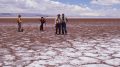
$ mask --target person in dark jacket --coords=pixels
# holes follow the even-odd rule
[[[45,22],[46,24],[46,19],[43,17],[42,16],[40,20],[41,24],[40,27],[40,31],[44,31],[43,27],[44,25]]]
[[[66,15],[62,14],[62,24],[61,22],[62,26],[62,34],[67,34],[67,31],[66,24],[68,21],[68,19],[64,16]]]

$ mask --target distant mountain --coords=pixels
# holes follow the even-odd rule
[[[46,14],[34,13],[0,13],[0,17],[17,17],[19,14],[23,16],[21,17],[56,17],[56,15],[50,15]],[[120,18],[120,17],[112,16],[106,16],[108,17],[104,16],[68,16],[66,17],[79,18]]]
[[[47,15],[35,13],[0,13],[0,17],[17,17],[19,14],[23,16],[21,17],[50,17],[50,15]]]

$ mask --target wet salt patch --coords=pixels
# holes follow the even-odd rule
[[[69,61],[69,57],[61,56],[55,56],[54,58],[47,60],[49,65],[50,64],[52,63],[53,64],[60,64],[67,63]]]
[[[84,52],[95,53],[99,53],[100,51],[95,49],[94,47],[92,50],[88,50]]]
[[[63,51],[68,52],[75,52],[75,49],[73,48],[65,48],[65,50]]]
[[[62,52],[66,49],[63,48],[53,48],[57,51]]]
[[[9,38],[5,36],[6,37],[1,37],[4,39]]]
[[[118,48],[108,47],[107,49],[110,51],[116,52],[120,52],[120,48]]]
[[[34,43],[25,43],[29,46],[30,46],[34,45]],[[31,47],[29,47],[29,48],[30,48]]]
[[[113,42],[120,43],[120,38],[115,38],[110,40]]]
[[[99,55],[99,56],[95,58],[97,58],[104,61],[109,59],[113,57],[109,56],[104,56]]]
[[[99,57],[96,57],[101,59],[105,58],[105,59],[112,58],[109,54],[101,53],[99,56]],[[106,58],[105,57],[106,57]]]
[[[82,42],[82,40],[83,42],[82,37],[80,37],[73,40],[75,41]],[[70,37],[70,36],[69,35],[69,37]]]
[[[70,60],[70,64],[75,65],[80,65],[81,63],[81,61],[77,59],[72,59],[74,60]]]
[[[74,46],[78,46],[83,44],[83,43],[76,41],[69,41],[72,42]]]
[[[9,43],[6,45],[12,46],[14,44]]]
[[[56,44],[50,44],[50,48],[51,47],[55,48],[53,47],[58,48],[63,47],[63,48],[67,46],[59,43],[54,43]]]
[[[92,58],[88,57],[79,57],[80,61],[81,59],[81,64],[94,63],[98,63],[101,62],[97,59]]]
[[[63,46],[63,48],[67,47],[71,47],[71,45],[67,42],[62,42],[60,43],[50,44],[50,47],[60,48],[58,47],[62,48]]]
[[[17,48],[15,47],[20,47],[20,45],[13,45],[10,47]]]
[[[69,46],[71,45],[67,42],[62,42],[61,44],[65,45],[64,44],[67,46]]]
[[[80,42],[74,41],[72,42],[74,47],[80,47],[84,46],[82,47],[88,46],[92,46],[92,43],[91,45],[87,45],[89,44],[87,43]]]
[[[33,65],[27,66],[25,67],[47,67],[45,65],[41,65],[37,64],[35,65],[34,63]]]
[[[12,61],[3,61],[4,65],[12,65],[16,63]]]
[[[95,40],[89,40],[89,43],[94,44],[98,41]]]
[[[86,51],[90,52],[88,51],[93,50],[93,48],[88,46],[89,47],[81,47],[77,48],[79,47],[75,48],[81,51],[88,52]]]
[[[41,51],[35,51],[33,54],[33,56],[39,56],[43,53],[45,52],[43,51],[39,50]]]
[[[73,48],[65,48],[67,49],[62,49],[64,50],[60,52],[63,53],[61,55],[72,57],[77,57],[83,54],[80,53],[82,52],[75,52],[77,51]]]
[[[73,57],[77,57],[81,55],[82,54],[78,55],[80,54],[76,54],[71,52],[65,52],[61,54],[65,55],[63,56]]]
[[[32,42],[29,40],[27,41],[23,41],[27,43],[28,43]]]
[[[20,38],[25,41],[30,41],[30,38]]]
[[[42,64],[47,64],[47,62],[42,60],[38,61],[35,61],[27,66],[24,67],[46,67]]]
[[[38,41],[33,42],[36,44],[42,44]]]
[[[116,66],[120,65],[120,59],[116,58],[114,59],[110,59],[105,61],[106,63],[112,65]]]
[[[9,34],[7,33],[3,33],[2,36],[7,36]]]
[[[2,67],[3,63],[0,63],[0,66]]]
[[[32,57],[26,56],[28,57],[23,56],[25,57],[21,57],[21,60],[26,61],[30,61],[35,59]]]
[[[95,38],[97,42],[103,42],[105,41],[101,38],[96,36]]]
[[[91,53],[84,53],[85,56],[97,57],[98,55],[99,54]]]
[[[1,66],[4,67],[14,67],[10,65],[11,66]]]
[[[110,47],[110,45],[102,44],[96,46],[100,47],[104,47],[105,48]]]
[[[47,61],[47,64],[52,65],[59,65],[55,63],[57,62],[56,61],[49,59],[51,60]]]
[[[90,47],[94,45],[95,44],[89,44],[88,46],[88,43],[82,43],[80,44],[73,44],[74,47]]]
[[[81,51],[86,52],[93,49],[91,48],[93,47],[77,47],[74,49]]]
[[[30,49],[37,51],[49,49],[44,46],[38,45],[32,44],[34,45],[32,45],[28,48],[32,48]]]
[[[113,48],[120,49],[120,45],[118,46],[114,45],[116,46],[112,46]]]
[[[24,65],[32,63],[30,62],[32,61],[27,61],[21,60],[16,60],[15,65],[23,67]]]
[[[112,45],[116,46],[120,46],[120,42],[114,42],[110,41],[109,44],[110,46],[114,46]]]
[[[82,67],[112,67],[114,66],[110,66],[105,64],[88,64],[86,65],[82,65]]]
[[[17,47],[13,50],[20,51],[27,51],[29,49],[27,48],[21,47]]]
[[[33,56],[33,53],[25,52],[16,52],[18,53],[14,53],[18,56],[24,57]]]
[[[4,55],[3,59],[6,60],[14,60],[15,58],[15,56],[11,55]]]
[[[120,57],[120,52],[118,54],[114,54],[111,56],[116,57]]]
[[[13,50],[15,50],[17,46],[11,46],[9,47]],[[18,47],[19,47],[19,46],[18,45]]]
[[[102,51],[103,52],[107,49],[103,48],[102,48],[97,45],[93,47],[100,52]]]
[[[29,50],[26,52],[32,53],[36,51],[33,50]]]
[[[24,67],[21,65],[16,65],[16,67]]]
[[[23,42],[19,42],[19,46],[20,45],[26,44]]]
[[[71,65],[65,64],[63,65],[57,67],[74,67]]]
[[[50,44],[49,46],[54,48],[55,46],[55,48],[60,47],[60,43],[56,43],[54,44]]]
[[[0,48],[0,55],[10,54],[10,51],[6,48]]]
[[[53,58],[49,56],[34,56],[34,59],[38,60],[36,59],[40,60],[39,59],[43,60],[47,60]]]
[[[43,55],[50,56],[54,56],[58,54],[54,51],[48,51],[44,53],[41,54]]]
[[[109,54],[113,54],[115,52],[113,51],[104,50],[100,53]]]
[[[75,51],[75,54],[77,57],[82,56],[82,52],[81,51],[77,51],[76,53]]]

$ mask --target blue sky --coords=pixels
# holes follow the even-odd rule
[[[0,13],[37,13],[44,14],[55,15],[59,13],[64,13],[68,16],[83,17],[118,17],[116,18],[120,17],[120,0],[0,0]]]
[[[92,8],[93,6],[102,7],[100,8],[104,7],[108,7],[106,4],[106,6],[104,5],[99,5],[91,4],[91,1],[93,0],[54,0],[52,1],[57,1],[68,4],[79,5],[84,5],[88,6]],[[109,5],[109,7],[114,7],[115,8],[120,9],[120,3],[116,4]],[[108,0],[110,1],[112,0]],[[96,1],[97,1],[98,0],[96,0]],[[98,9],[99,9],[99,8],[98,7]]]

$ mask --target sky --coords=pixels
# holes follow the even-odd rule
[[[37,13],[41,14],[56,15],[60,13],[61,15],[61,13],[65,13],[68,16],[83,17],[114,17],[118,18],[119,17],[120,19],[120,0],[0,0],[0,13]]]

